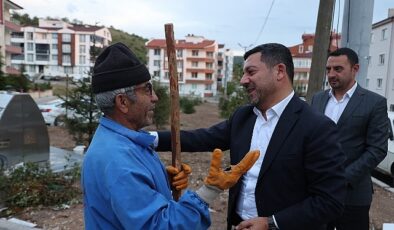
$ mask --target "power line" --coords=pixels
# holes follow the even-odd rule
[[[274,4],[275,0],[272,0],[267,16],[265,19],[265,20],[261,28],[255,41],[254,44],[256,44],[260,37],[263,31],[268,20],[269,16]]]

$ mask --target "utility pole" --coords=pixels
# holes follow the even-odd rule
[[[313,50],[311,68],[309,79],[306,99],[310,103],[313,95],[317,92],[323,89],[323,87],[325,76],[325,72],[326,60],[328,55],[330,43],[331,30],[332,18],[332,14],[334,7],[334,0],[320,0],[317,21],[315,35]]]
[[[358,55],[359,59],[360,69],[357,76],[357,81],[362,87],[366,87],[366,79],[368,68],[368,62],[370,39],[372,26],[373,10],[374,4],[374,0],[365,0],[361,1],[349,0],[345,0],[345,4],[343,16],[342,31],[341,46],[350,48],[354,50]]]
[[[246,53],[248,49],[249,48],[253,46],[253,44],[251,44],[247,46],[243,46],[242,44],[238,43],[239,46],[244,49],[244,53]]]

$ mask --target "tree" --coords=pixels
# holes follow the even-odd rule
[[[3,65],[4,67],[3,57],[1,53],[1,46],[0,49],[0,90],[5,89],[6,84],[5,81],[5,75],[3,71],[2,72]]]
[[[92,140],[94,132],[98,125],[98,121],[101,116],[101,112],[100,112],[94,99],[90,83],[88,77],[71,83],[75,86],[68,93],[67,99],[63,96],[57,95],[66,102],[62,105],[66,108],[67,114],[64,118],[65,123],[68,130],[73,135],[74,139],[78,144],[82,144],[88,146]]]
[[[221,117],[225,118],[229,118],[231,114],[235,111],[235,109],[244,104],[248,103],[248,98],[246,92],[240,84],[240,80],[243,74],[242,65],[240,64],[235,64],[233,70],[233,77],[232,81],[228,82],[227,89],[227,94],[220,98],[219,104],[220,112]]]
[[[170,100],[168,90],[168,88],[164,86],[160,86],[158,82],[153,82],[154,91],[159,99],[155,106],[154,115],[153,121],[156,127],[156,129],[162,129],[164,125],[166,125],[168,122],[170,114]]]

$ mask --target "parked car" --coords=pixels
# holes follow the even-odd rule
[[[66,113],[66,109],[61,105],[65,102],[61,99],[57,99],[43,103],[39,103],[38,106],[42,114],[46,124],[48,125],[55,126],[60,126],[64,125],[64,118]]]
[[[378,165],[376,169],[381,172],[385,174],[390,175],[393,179],[393,183],[394,181],[394,138],[393,134],[394,116],[394,112],[388,112],[389,122],[389,133],[388,146],[388,150],[387,155],[382,162]]]

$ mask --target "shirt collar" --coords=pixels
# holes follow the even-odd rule
[[[344,97],[346,97],[351,98],[354,93],[356,89],[358,84],[357,83],[356,81],[355,84],[345,93]],[[331,88],[329,91],[329,97],[333,97],[333,93]]]
[[[139,130],[137,131],[129,129],[115,121],[109,118],[105,117],[101,117],[99,122],[101,126],[103,126],[108,129],[109,129],[114,132],[126,137],[131,140],[137,144],[147,148],[153,146],[153,143],[155,139],[155,137],[147,132],[143,130]]]
[[[272,117],[271,114],[273,115],[277,115],[279,118],[283,112],[290,101],[294,95],[294,91],[292,91],[289,95],[276,104],[266,111],[267,118],[269,121],[269,117]],[[253,111],[257,116],[261,115],[261,111],[256,107],[254,107]]]

